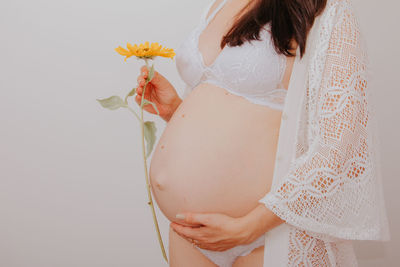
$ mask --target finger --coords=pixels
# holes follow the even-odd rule
[[[229,244],[218,244],[204,243],[195,244],[197,245],[197,246],[208,250],[217,251],[225,251],[234,247],[235,247],[235,245]]]
[[[179,234],[183,235],[184,237],[189,238],[195,239],[201,241],[203,241],[204,235],[202,230],[200,227],[196,228],[192,228],[194,227],[180,225],[176,223],[171,223],[172,228]]]
[[[204,244],[195,244],[197,247],[208,250],[213,251],[222,251],[220,247],[217,247]]]
[[[162,80],[160,79],[164,77],[155,70],[154,71],[153,76],[151,80],[151,82],[156,84]],[[145,80],[148,76],[149,71],[145,65],[141,67],[141,72],[142,78],[143,76]]]
[[[214,251],[224,251],[229,249],[233,247],[234,246],[229,246],[217,244],[203,243],[198,242],[194,244],[200,248],[209,250]]]
[[[182,234],[181,233],[174,230],[177,234],[188,242],[192,244],[194,244],[195,239],[190,238]],[[196,241],[197,243],[200,241]]]
[[[193,241],[196,239],[191,238],[186,236],[180,232],[174,229],[172,230],[178,235],[184,239],[188,242],[193,244]],[[199,242],[198,240],[195,242]]]
[[[143,65],[140,70],[141,70],[141,75],[145,78],[147,78],[148,73],[148,69],[147,69],[146,65]]]
[[[225,251],[231,248],[229,247],[215,247],[210,249],[216,251],[220,252]]]
[[[194,224],[209,225],[212,223],[213,223],[213,216],[212,214],[200,213],[193,213],[189,212],[187,213],[179,214],[178,213],[177,218],[183,219],[186,223],[190,224]]]
[[[143,86],[145,84],[145,80],[142,76],[138,76],[137,81],[140,86]]]
[[[138,84],[136,88],[136,93],[141,95],[143,92],[143,86],[142,86]]]
[[[143,91],[145,90],[145,94],[144,94],[146,99],[150,99],[152,94],[152,87],[147,84],[146,89],[145,88],[144,90],[144,85],[138,85],[137,90],[136,88],[136,93],[142,96],[143,96]]]
[[[136,95],[135,97],[135,101],[139,106],[141,103],[141,97],[142,99],[141,95]]]

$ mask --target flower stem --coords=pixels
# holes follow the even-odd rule
[[[134,110],[128,106],[128,108],[127,106],[128,110],[132,112],[139,121],[141,121],[141,120]]]
[[[146,81],[144,86],[143,89],[142,97],[140,109],[141,109],[140,118],[141,127],[142,139],[142,148],[144,163],[145,176],[148,195],[148,200],[149,198],[148,204],[150,205],[153,217],[153,219],[156,230],[158,237],[159,242],[162,252],[163,256],[167,263],[168,263],[168,259],[165,250],[160,232],[160,231],[155,211],[151,193],[151,186],[149,180],[149,176],[148,174],[147,163],[145,145],[144,131],[143,110],[143,106],[145,95],[145,90],[148,83],[148,81]],[[146,64],[148,71],[149,69],[148,62],[146,58],[145,60]]]

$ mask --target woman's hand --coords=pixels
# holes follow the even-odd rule
[[[145,95],[145,99],[149,100],[155,104],[159,112],[160,117],[164,119],[165,121],[169,121],[170,118],[182,101],[177,94],[175,89],[172,85],[166,78],[156,71],[155,71],[152,79],[146,86]],[[140,105],[143,95],[143,88],[146,82],[148,75],[148,70],[145,65],[141,67],[141,74],[137,77],[138,85],[136,90],[137,94],[135,98],[135,102]],[[149,105],[144,105],[143,109],[152,114],[158,114],[152,105],[148,104]]]
[[[177,215],[177,219],[182,219],[182,223],[187,224],[192,226],[182,225],[172,221],[170,224],[174,231],[190,242],[201,248],[216,251],[223,251],[234,247],[238,245],[248,244],[254,241],[266,232],[285,222],[267,208],[264,204],[260,203],[249,213],[243,217],[235,218],[219,213],[186,213]]]
[[[217,251],[223,251],[241,244],[245,244],[249,242],[249,233],[241,217],[239,218],[235,218],[219,213],[185,213],[177,215],[177,218],[181,218],[183,223],[188,224],[193,226],[185,226],[172,221],[170,224],[174,231],[181,236],[199,247],[205,249]]]

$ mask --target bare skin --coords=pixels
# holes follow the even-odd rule
[[[265,207],[256,201],[268,192],[271,185],[281,117],[281,112],[267,107],[253,104],[243,98],[228,93],[225,89],[207,83],[199,84],[183,102],[177,95],[175,88],[157,71],[154,77],[147,87],[145,98],[155,103],[160,111],[160,115],[168,124],[155,149],[150,168],[150,175],[153,193],[160,208],[164,214],[171,222],[169,234],[169,252],[170,266],[216,266],[189,242],[190,238],[196,239],[198,246],[207,249],[222,251],[236,245],[250,243],[262,234],[283,222]],[[221,51],[219,41],[232,24],[235,15],[248,2],[239,0],[233,0],[221,9],[200,36],[199,49],[206,65],[212,64]],[[233,267],[263,266],[264,246],[254,249],[248,256],[238,257]],[[145,77],[149,74],[143,65],[139,75],[136,102],[140,104]],[[287,88],[295,58],[288,58],[283,84]],[[189,220],[186,212],[210,214],[208,219]],[[178,213],[186,213],[186,219],[178,219],[174,216]],[[156,113],[151,105],[146,105],[145,109],[152,114]],[[221,0],[217,0],[208,15],[220,4]],[[222,231],[219,225],[231,225]],[[188,227],[199,225],[204,226],[200,228]],[[224,127],[220,127],[222,120]]]

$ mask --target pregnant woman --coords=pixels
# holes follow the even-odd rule
[[[374,157],[367,95],[366,60],[362,48],[357,24],[348,0],[212,0],[204,11],[199,24],[181,44],[177,52],[176,62],[178,71],[186,86],[182,100],[168,80],[157,72],[142,94],[148,72],[143,66],[138,79],[136,102],[140,103],[142,97],[154,102],[167,125],[155,149],[150,166],[152,192],[163,214],[170,220],[169,245],[170,266],[184,267],[231,266],[356,266],[357,262],[350,239],[387,239],[385,210],[383,206],[377,162]],[[144,107],[149,113],[157,114],[152,106],[148,105]]]

